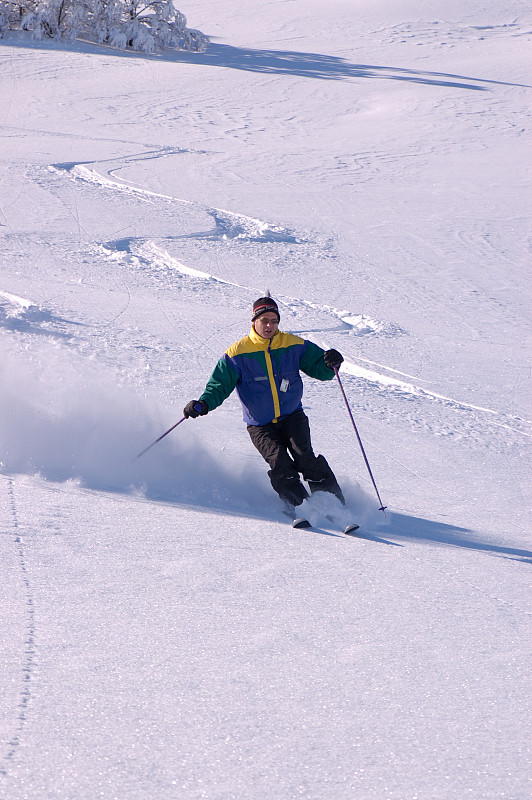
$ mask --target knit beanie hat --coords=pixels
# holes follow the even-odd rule
[[[252,322],[262,315],[269,312],[277,314],[278,320],[281,320],[277,303],[268,295],[258,299],[253,304]]]

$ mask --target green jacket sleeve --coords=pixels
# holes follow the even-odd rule
[[[330,380],[335,376],[334,370],[330,369],[325,363],[324,358],[325,351],[317,345],[312,342],[308,341],[304,352],[300,362],[300,369],[309,376],[323,381]]]
[[[210,377],[204,390],[199,399],[207,403],[210,412],[223,403],[235,388],[239,378],[238,374],[229,363],[227,359],[223,355],[219,360]]]

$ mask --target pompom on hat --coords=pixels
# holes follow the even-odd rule
[[[275,313],[280,321],[278,305],[269,294],[267,296],[259,298],[253,303],[252,322],[253,322],[265,313]]]

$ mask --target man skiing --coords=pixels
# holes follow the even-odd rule
[[[344,497],[332,470],[323,455],[315,455],[312,448],[309,421],[302,407],[303,386],[300,371],[319,380],[331,380],[343,360],[342,354],[333,349],[326,351],[309,341],[279,330],[280,315],[277,303],[269,295],[254,301],[251,332],[231,346],[219,360],[199,400],[191,400],[184,408],[185,418],[196,418],[214,410],[236,389],[243,408],[243,416],[252,442],[270,467],[268,474],[273,488],[290,509],[301,504],[309,495],[300,478],[300,473],[312,492],[321,491],[330,492],[344,504]]]

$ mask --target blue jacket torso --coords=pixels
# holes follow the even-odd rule
[[[206,402],[210,411],[219,406],[236,387],[242,405],[244,421],[251,425],[262,425],[275,422],[302,407],[303,386],[300,371],[319,380],[331,380],[334,376],[334,371],[325,365],[323,349],[309,341],[288,333],[277,331],[271,340],[260,337],[252,327],[250,333],[229,348],[218,362],[200,399]]]

